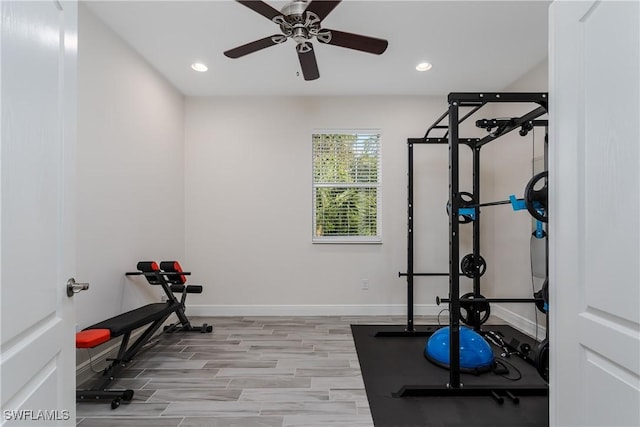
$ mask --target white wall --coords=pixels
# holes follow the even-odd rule
[[[134,271],[138,260],[182,259],[184,255],[184,224],[183,193],[184,189],[183,120],[184,98],[137,54],[94,17],[84,4],[79,4],[78,152],[77,237],[77,280],[90,283],[90,290],[75,296],[78,326],[85,327],[158,298],[157,290],[139,280],[133,281],[125,278],[125,271]]]
[[[423,136],[427,128],[447,108],[446,99],[422,97],[214,97],[208,98],[187,98],[185,119],[186,205],[186,267],[194,273],[193,279],[207,285],[205,293],[191,299],[190,310],[196,313],[297,313],[304,314],[406,312],[406,279],[398,277],[398,271],[406,271],[407,138]],[[314,129],[346,129],[351,128],[380,128],[382,133],[382,245],[312,244],[311,153],[311,135]],[[445,208],[448,191],[448,151],[446,146],[421,146],[416,152],[416,271],[448,271],[448,226]],[[416,304],[435,304],[435,295],[447,295],[448,282],[446,278],[416,280]],[[362,278],[369,279],[369,291],[361,290]],[[434,307],[428,312],[440,311]]]
[[[200,314],[240,314],[405,313],[406,283],[397,273],[406,270],[407,137],[420,137],[447,106],[445,97],[213,97],[209,98],[187,98],[185,118],[186,260],[194,279],[207,285],[205,294],[191,299],[190,312]],[[311,243],[311,132],[322,129],[380,128],[382,132],[383,245],[331,245]],[[415,272],[448,272],[448,223],[444,208],[448,195],[448,147],[419,145],[415,149]],[[529,251],[530,217],[526,212],[512,213],[510,208],[496,208],[502,211],[483,210],[482,251],[490,266],[483,280],[483,292],[488,296],[530,297]],[[507,140],[490,144],[483,149],[482,176],[483,202],[522,193],[530,175],[531,153],[530,138],[522,138],[516,134]],[[447,296],[448,278],[416,278],[417,312],[436,313],[441,309],[434,306],[436,295]],[[511,91],[546,91],[546,62],[506,88]],[[470,150],[462,147],[461,189],[471,189]],[[471,251],[471,225],[461,227],[461,256]],[[535,318],[531,305],[505,308],[527,319]],[[465,126],[461,136],[485,135],[484,131]],[[461,292],[471,291],[471,280],[461,278]],[[369,291],[361,290],[361,279],[369,279]],[[494,110],[488,109],[486,118],[493,118]]]

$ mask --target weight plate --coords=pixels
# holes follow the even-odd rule
[[[548,171],[544,171],[531,178],[531,180],[526,184],[524,197],[525,205],[530,214],[536,219],[544,223],[548,222],[548,211],[547,207],[548,201]],[[544,178],[544,184],[542,188],[536,190],[536,185]]]
[[[481,277],[485,274],[487,266],[486,262],[482,256],[478,255],[478,261],[477,266],[475,262],[473,254],[467,254],[462,258],[461,263],[461,271],[465,276],[470,278]]]
[[[472,302],[474,301],[460,301],[460,320],[467,325],[474,326],[483,324],[490,318],[490,306],[488,302],[484,301]],[[462,299],[466,299],[471,300],[477,297],[472,293],[466,293],[459,298]],[[481,295],[478,295],[477,298],[485,298]]]

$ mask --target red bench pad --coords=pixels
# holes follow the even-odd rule
[[[109,329],[89,329],[76,333],[76,348],[92,348],[98,345],[108,341],[111,339],[111,333]]]

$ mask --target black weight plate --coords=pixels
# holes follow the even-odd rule
[[[545,339],[537,345],[536,349],[535,358],[536,368],[538,372],[544,380],[548,382],[549,378],[549,343],[547,339]]]
[[[461,272],[467,277],[472,278],[477,277],[481,277],[485,274],[487,266],[486,262],[482,256],[478,255],[478,265],[475,264],[473,254],[467,254],[462,258],[461,263]]]
[[[488,302],[482,302],[460,301],[460,320],[467,325],[474,326],[483,324],[490,318],[490,306]],[[477,297],[472,293],[466,293],[459,298],[462,299],[467,299],[471,300]],[[484,298],[481,294],[477,298]]]
[[[526,184],[524,196],[525,205],[530,214],[536,219],[542,222],[548,222],[548,211],[547,207],[548,201],[548,184],[547,180],[548,176],[548,171],[544,171],[531,178],[531,180]],[[536,191],[535,186],[544,178],[544,186]],[[543,214],[537,209],[536,205],[540,206],[543,210]]]

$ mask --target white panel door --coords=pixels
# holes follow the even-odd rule
[[[76,104],[77,3],[49,1],[1,1],[1,137],[1,282],[0,379],[1,383],[2,425],[37,425],[42,426],[75,425],[75,319],[72,298],[67,297],[65,287],[75,268],[74,196]]]
[[[636,1],[558,1],[552,4],[550,12],[550,241],[550,414],[552,426],[640,426],[640,115],[640,2]]]

